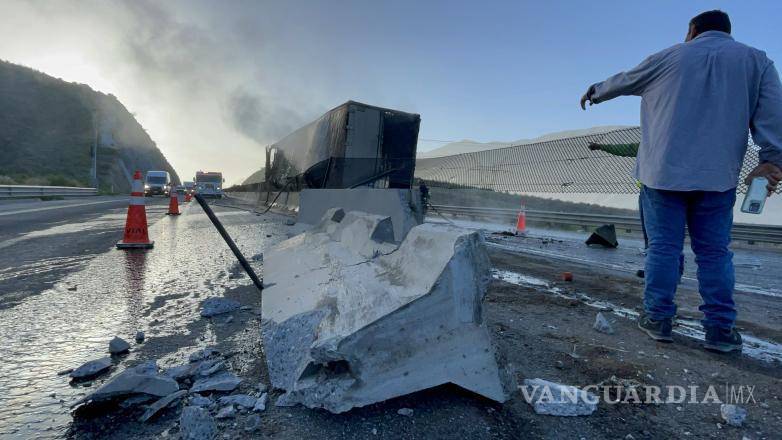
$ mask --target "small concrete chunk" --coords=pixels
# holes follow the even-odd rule
[[[92,377],[107,371],[112,365],[110,357],[106,357],[95,360],[89,361],[69,373],[70,377],[74,379],[84,379]]]
[[[229,392],[234,390],[238,386],[241,381],[236,375],[224,371],[212,376],[196,380],[189,392],[220,391]]]
[[[214,357],[219,356],[220,352],[216,348],[212,347],[208,347],[191,354],[188,359],[190,363],[193,363],[205,360]]]
[[[244,430],[247,432],[252,432],[256,431],[261,428],[262,422],[260,416],[256,415],[250,415],[247,419]]]
[[[207,407],[211,406],[213,402],[210,398],[202,396],[199,394],[195,393],[191,399],[190,400],[189,404],[193,406],[203,407]]]
[[[593,329],[601,333],[610,334],[614,334],[614,330],[611,324],[608,320],[603,314],[602,312],[598,312],[596,316],[595,321],[593,325]]]
[[[524,383],[523,396],[533,408],[537,414],[560,416],[572,416],[591,415],[597,408],[598,397],[585,391],[572,386],[564,385],[537,378],[535,379],[526,379]]]
[[[726,422],[728,424],[735,427],[740,427],[743,423],[747,416],[747,410],[741,407],[731,404],[722,404],[720,407],[721,416]]]
[[[234,394],[236,395],[223,396],[218,399],[218,403],[221,405],[235,405],[246,408],[252,408],[256,405],[257,398],[244,394]]]
[[[144,413],[140,418],[139,421],[143,422],[147,421],[154,416],[160,411],[165,408],[170,406],[177,401],[187,394],[187,390],[179,390],[160,399],[155,402],[148,407]]]
[[[240,308],[240,302],[231,299],[220,297],[211,297],[203,301],[201,305],[201,316],[206,317],[210,317],[234,311]]]
[[[130,344],[122,338],[116,336],[109,342],[109,352],[112,354],[120,354],[126,352],[130,349]]]
[[[231,405],[229,405],[219,410],[216,416],[217,419],[235,418],[236,414],[235,408]]]
[[[114,377],[108,382],[99,388],[92,394],[77,402],[75,406],[87,401],[94,402],[108,400],[118,397],[125,396],[130,396],[136,394],[145,394],[153,396],[163,397],[173,393],[179,390],[179,386],[176,381],[157,372],[154,361],[144,363],[136,367],[130,368],[122,372]]]
[[[215,422],[207,410],[199,407],[189,406],[183,409],[179,422],[181,438],[185,440],[210,440],[216,437],[217,433],[217,427]]]
[[[138,343],[140,343],[144,341],[145,339],[145,332],[138,330],[135,336],[135,341]]]
[[[397,411],[397,414],[408,417],[412,416],[414,412],[412,409],[408,408],[402,408]]]
[[[268,394],[264,392],[256,401],[253,407],[253,411],[260,412],[264,411],[266,408],[266,404],[268,396]]]

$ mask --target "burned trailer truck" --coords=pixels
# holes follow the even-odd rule
[[[410,189],[413,180],[420,115],[349,101],[325,113],[318,119],[299,129],[266,149],[266,182],[267,198],[277,191],[298,192],[304,189],[343,189],[364,187]]]

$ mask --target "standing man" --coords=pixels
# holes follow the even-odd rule
[[[687,225],[698,268],[699,291],[702,297],[706,348],[723,352],[741,349],[742,339],[734,327],[736,312],[733,297],[735,279],[729,242],[738,178],[746,148],[749,129],[760,150],[760,165],[751,172],[749,179],[760,176],[768,178],[769,196],[782,177],[782,85],[773,63],[762,51],[737,42],[730,36],[731,24],[727,13],[716,10],[702,13],[691,20],[685,41],[650,56],[637,67],[592,85],[581,99],[581,108],[625,95],[642,96],[641,115],[642,138],[634,176],[644,184],[641,195],[650,247],[645,265],[644,313],[639,319],[639,327],[655,340],[671,342],[672,320],[676,312],[674,297],[677,285],[679,261]]]

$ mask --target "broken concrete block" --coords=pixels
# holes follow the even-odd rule
[[[731,404],[721,404],[720,408],[721,416],[726,422],[728,424],[735,427],[740,427],[743,423],[747,416],[747,410],[741,407]]]
[[[138,343],[140,343],[144,341],[145,339],[145,332],[138,330],[135,336],[135,341]]]
[[[216,417],[218,419],[235,418],[236,414],[235,408],[231,405],[225,407],[220,409],[217,414]]]
[[[215,422],[207,410],[203,408],[193,406],[189,406],[184,408],[180,417],[179,426],[181,438],[185,440],[210,440],[216,437],[217,433],[217,427]]]
[[[269,286],[264,291],[262,331],[269,373],[273,387],[287,391],[275,404],[282,406],[300,403],[312,408],[323,408],[336,413],[450,382],[497,401],[506,401],[511,379],[498,366],[489,334],[483,321],[482,302],[490,277],[490,264],[482,236],[478,233],[450,226],[426,224],[412,228],[402,243],[381,254],[365,252],[368,246],[393,246],[373,239],[388,239],[377,228],[387,230],[387,218],[349,211],[336,226],[328,215],[312,230],[285,241],[265,254],[265,280]]]
[[[224,371],[212,376],[196,380],[190,390],[191,393],[195,393],[209,391],[220,391],[227,392],[232,391],[242,382],[235,374]]]
[[[596,316],[595,321],[593,325],[593,329],[599,332],[607,334],[613,334],[614,330],[611,324],[608,320],[603,314],[602,312],[598,312]]]
[[[109,352],[112,354],[118,354],[126,352],[130,349],[130,344],[126,341],[116,336],[109,342]]]
[[[150,405],[142,415],[139,420],[144,423],[156,415],[161,410],[170,406],[176,402],[187,394],[187,390],[179,390],[160,399]]]
[[[202,349],[193,353],[189,356],[188,361],[192,363],[197,362],[214,357],[219,356],[220,352],[216,348],[212,347],[209,347]]]
[[[397,414],[408,417],[412,416],[414,412],[412,409],[408,408],[402,408],[397,411]]]
[[[234,394],[236,395],[223,396],[218,399],[218,403],[221,405],[235,405],[246,408],[253,408],[257,400],[255,397],[243,394]]]
[[[189,403],[190,405],[202,407],[207,407],[211,406],[213,402],[210,398],[199,395],[201,394],[194,393]]]
[[[159,374],[155,369],[154,371],[149,367],[155,363],[144,363],[136,367],[129,368],[117,375],[90,395],[77,402],[76,405],[89,401],[97,402],[137,394],[145,394],[159,397],[163,397],[173,393],[179,390],[177,382],[169,377]]]
[[[255,404],[253,407],[253,411],[260,412],[264,411],[266,408],[266,404],[268,396],[267,392],[263,392],[260,397],[256,400]]]
[[[111,357],[105,357],[96,360],[88,361],[76,369],[71,371],[69,375],[71,378],[79,380],[89,378],[105,372],[112,366]]]
[[[202,302],[200,315],[204,317],[210,317],[225,313],[228,313],[236,310],[240,308],[240,303],[231,299],[220,297],[210,297]]]
[[[537,414],[560,416],[573,416],[590,415],[597,409],[598,397],[585,391],[572,386],[564,385],[536,378],[537,379],[526,379],[522,388],[522,393],[525,399],[533,408]]]

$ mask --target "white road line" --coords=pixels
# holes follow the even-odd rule
[[[0,216],[4,216],[18,214],[51,210],[64,208],[86,206],[99,204],[112,203],[120,201],[119,199],[117,200],[111,200],[85,203],[54,206],[44,207],[41,208],[27,209],[9,212],[4,212],[0,213]]]

